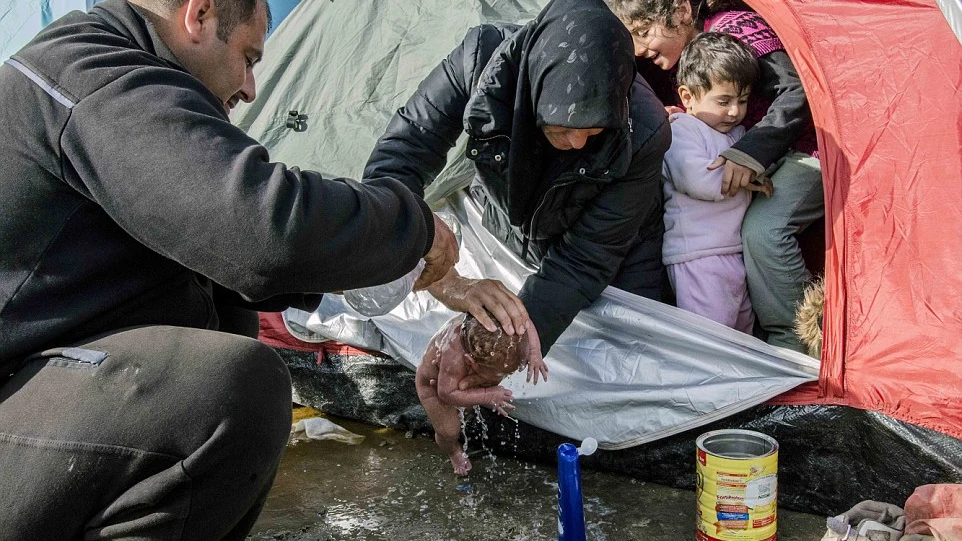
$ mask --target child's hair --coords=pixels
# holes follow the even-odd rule
[[[660,23],[669,29],[677,27],[673,17],[678,5],[678,0],[604,0],[618,18],[627,23],[640,24],[645,27],[655,23]],[[689,0],[696,19],[724,11],[755,11],[742,0]]]
[[[526,364],[524,360],[526,349],[525,335],[514,334],[508,336],[495,319],[496,331],[492,332],[484,328],[477,319],[468,313],[461,325],[461,339],[465,352],[480,366],[505,376],[518,370]]]
[[[677,84],[686,86],[697,97],[711,90],[714,83],[731,82],[739,93],[752,86],[759,76],[759,69],[756,57],[748,46],[736,38],[728,34],[716,32],[706,32],[700,34],[687,44],[682,52],[678,63]]]

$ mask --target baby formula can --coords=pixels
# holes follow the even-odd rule
[[[777,468],[778,442],[765,434],[747,430],[727,429],[708,432],[697,437],[696,493],[697,497],[696,524],[696,540],[701,541],[775,541],[777,537]]]

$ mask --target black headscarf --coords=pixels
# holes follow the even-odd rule
[[[628,98],[635,71],[632,42],[628,31],[602,0],[551,0],[537,16],[505,41],[494,54],[481,74],[477,90],[470,99],[465,115],[465,129],[471,135],[482,138],[497,135],[508,135],[510,139],[506,185],[488,187],[495,199],[500,199],[513,225],[520,226],[528,214],[546,165],[534,157],[546,154],[534,151],[535,146],[547,144],[540,126],[552,125],[573,128],[604,128],[602,144],[594,144],[591,148],[604,148],[609,153],[630,144],[628,132]]]
[[[556,0],[547,5],[533,32],[533,39],[525,56],[530,96],[537,126],[553,125],[574,128],[602,128],[618,130],[627,128],[628,110],[628,95],[635,71],[631,39],[625,27],[602,1]]]

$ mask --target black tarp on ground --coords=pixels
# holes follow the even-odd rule
[[[933,483],[962,483],[962,441],[878,414],[841,406],[779,406],[761,405],[700,428],[632,448],[612,451],[599,450],[594,455],[582,458],[582,467],[619,473],[642,480],[680,488],[695,489],[695,438],[706,431],[727,428],[755,430],[774,437],[779,442],[779,505],[789,509],[829,516],[841,513],[865,499],[901,504],[917,486]],[[291,371],[296,401],[324,412],[374,424],[421,433],[430,432],[430,424],[416,396],[413,371],[386,356],[366,354],[326,354],[318,363],[318,354],[277,348]],[[499,453],[553,464],[557,446],[570,440],[524,423],[506,420],[481,409],[488,437],[482,440],[478,423],[472,422],[468,431],[469,449],[487,448]]]

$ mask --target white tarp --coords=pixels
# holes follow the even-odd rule
[[[694,314],[609,287],[597,301],[581,313],[548,353],[549,381],[536,386],[524,383],[524,373],[513,374],[504,384],[514,392],[517,419],[579,441],[592,436],[606,449],[626,448],[655,440],[719,419],[758,404],[818,376],[818,361],[792,351],[771,347],[763,342]],[[418,365],[432,335],[454,315],[425,292],[419,292],[386,315],[370,318],[355,313],[339,295],[327,295],[313,314],[293,309],[284,313],[285,322],[293,335],[304,341],[335,340],[358,347],[380,350],[414,369]],[[499,279],[516,292],[531,269],[483,229],[478,208],[463,189],[448,198],[448,208],[462,224],[461,260],[457,267],[461,275]]]

